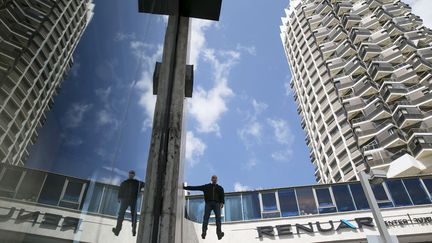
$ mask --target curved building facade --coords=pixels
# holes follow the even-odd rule
[[[37,128],[43,124],[46,118],[46,113],[54,103],[53,98],[59,90],[61,83],[72,64],[72,54],[92,16],[93,5],[91,0],[80,1],[76,0],[71,1],[61,0],[50,1],[46,0],[8,0],[0,2],[0,148],[0,162],[16,165],[23,165],[28,155],[27,148],[36,141],[37,133]]]
[[[387,170],[390,176],[430,173],[432,165],[432,122],[431,118],[432,98],[430,91],[432,76],[432,30],[422,25],[421,19],[411,12],[409,5],[397,0],[360,0],[338,1],[319,0],[303,1],[292,1],[283,22],[281,37],[291,69],[292,77],[291,85],[302,121],[302,126],[307,133],[306,142],[310,149],[310,156],[315,168],[316,180],[321,183],[358,180],[358,172],[368,167]]]

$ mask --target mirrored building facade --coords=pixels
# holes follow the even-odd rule
[[[411,12],[410,6],[399,0],[360,0],[340,1],[318,0],[302,1],[291,1],[281,28],[281,36],[292,73],[291,85],[302,121],[302,126],[306,133],[306,142],[310,149],[310,158],[315,167],[316,181],[323,183],[356,180],[358,172],[364,170],[367,166],[387,170],[394,176],[429,173],[432,165],[431,148],[431,118],[430,114],[432,101],[430,86],[432,75],[432,31],[423,25],[419,17]]]
[[[72,65],[72,55],[85,29],[92,17],[93,5],[91,0],[57,0],[53,1],[49,0],[6,0],[0,2],[0,151],[0,162],[16,165],[23,165],[29,155],[28,147],[36,142],[37,135],[37,128],[41,127],[46,119],[46,113],[54,103],[53,98],[59,91],[62,81]]]

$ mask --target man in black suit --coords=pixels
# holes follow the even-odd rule
[[[125,213],[128,207],[130,207],[132,223],[132,233],[134,237],[136,234],[136,230],[137,218],[136,207],[138,195],[144,185],[144,183],[134,179],[135,175],[135,171],[131,170],[128,175],[128,179],[122,182],[118,194],[118,200],[120,203],[120,208],[118,214],[117,223],[116,227],[112,229],[113,232],[117,237],[122,227],[122,223],[124,219]]]
[[[204,195],[205,203],[205,208],[202,229],[202,239],[205,239],[209,219],[212,209],[214,212],[216,217],[216,221],[217,231],[216,231],[219,241],[224,235],[221,229],[221,210],[223,207],[225,202],[224,200],[225,196],[223,187],[217,184],[217,176],[213,175],[211,178],[211,183],[200,186],[187,186],[183,189],[190,190],[194,190],[203,191]]]

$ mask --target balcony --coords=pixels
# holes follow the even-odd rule
[[[398,47],[394,46],[392,46],[388,48],[384,50],[383,50],[379,57],[380,60],[386,62],[388,62],[395,65],[398,64],[399,64],[405,61],[405,58],[403,57],[401,52]]]
[[[337,47],[335,54],[339,57],[345,58],[349,58],[353,56],[357,53],[354,46],[347,40]]]
[[[333,54],[336,50],[338,46],[337,45],[335,42],[328,42],[320,45],[321,52],[323,53],[324,59],[327,59],[333,55]]]
[[[376,137],[377,140],[380,146],[384,148],[393,148],[401,146],[406,145],[406,139],[402,132],[396,128],[391,128],[388,130],[383,132],[377,136]]]
[[[393,22],[397,24],[403,29],[406,31],[410,31],[414,30],[421,25],[422,25],[422,21],[420,21],[420,25],[419,26],[418,21],[414,21],[416,20],[414,16],[414,18],[410,18],[409,16],[405,16],[401,17],[398,17],[393,19]]]
[[[333,28],[338,22],[338,20],[335,16],[333,12],[329,12],[323,19],[321,16],[321,20],[322,26],[329,28]]]
[[[404,35],[403,37],[402,37],[396,41],[396,46],[397,44],[400,50],[403,54],[407,54],[415,52],[417,49],[416,45],[412,41],[407,39]]]
[[[394,69],[393,65],[390,64],[386,62],[380,61],[373,61],[369,67],[368,69],[368,73],[370,74],[374,81],[377,81],[385,77],[389,76],[393,73]]]
[[[429,62],[432,62],[432,47],[427,47],[429,48],[425,48],[417,50],[418,55]]]
[[[343,105],[347,113],[348,117],[348,119],[350,119],[362,111],[366,106],[366,104],[364,100],[358,97],[345,101],[344,101]]]
[[[376,16],[372,15],[371,15],[362,19],[361,24],[361,26],[370,30],[375,30],[379,28],[380,26],[380,24]]]
[[[425,88],[422,84],[418,84],[411,86],[407,86],[401,83],[389,83],[385,82],[387,83],[381,87],[380,93],[383,98],[386,102],[391,102],[398,99],[402,97],[418,91],[424,90]]]
[[[343,76],[345,77],[335,78],[334,81],[335,86],[338,91],[340,96],[343,96],[349,92],[355,83],[357,81],[355,81],[350,77],[352,76]]]
[[[322,21],[322,16],[320,15],[314,15],[310,17],[309,16],[308,21],[309,23],[311,28],[314,29],[320,25]]]
[[[309,3],[308,5],[307,3],[303,9],[304,12],[307,17],[311,16],[315,9],[317,5],[316,3]]]
[[[362,16],[366,15],[369,11],[369,6],[367,4],[363,3],[361,4],[357,4],[353,5],[353,7],[351,11],[353,11],[351,12],[360,16]]]
[[[367,76],[361,76],[360,81],[356,82],[355,87],[354,85],[353,91],[354,95],[359,96],[369,96],[378,93],[378,85],[367,78]]]
[[[380,22],[384,22],[392,19],[394,16],[390,13],[381,7],[377,9],[374,12],[374,13]]]
[[[430,135],[420,135],[418,136],[414,136],[414,137],[408,144],[409,149],[414,157],[417,159],[421,159],[426,157],[430,157],[432,154],[432,136]]]
[[[363,111],[364,114],[363,117],[351,120],[351,125],[355,126],[368,121],[376,121],[384,119],[391,117],[391,110],[381,102],[380,102],[373,106],[368,108]]]
[[[333,77],[337,75],[345,66],[346,63],[344,59],[338,57],[330,60],[326,62],[328,67],[330,71],[330,73]]]
[[[358,138],[358,142],[359,146],[363,145],[373,137],[387,130],[392,127],[395,127],[395,125],[387,121],[386,121],[379,124],[373,122],[371,123],[367,123],[359,125],[358,128],[354,129],[356,134]]]
[[[432,135],[432,128],[410,128],[407,134],[407,140],[410,141],[416,136],[420,136],[424,135],[427,136]]]
[[[324,15],[331,11],[332,9],[332,7],[326,2],[328,1],[323,1],[321,4],[317,5],[316,9],[315,7],[315,12],[313,13],[317,14]]]
[[[430,62],[423,58],[419,55],[415,55],[415,57],[411,60],[411,64],[415,71],[418,73],[429,71],[431,71],[432,69],[432,65]]]
[[[398,36],[401,35],[407,31],[398,24],[392,21],[390,21],[386,23],[388,24],[383,25],[385,26],[383,27],[386,28],[388,32],[388,34],[392,37]]]
[[[388,33],[385,29],[381,29],[383,30],[380,30],[371,34],[369,38],[369,42],[371,42],[381,46],[382,47],[386,46],[392,43],[392,41]]]
[[[361,27],[353,27],[350,33],[350,39],[354,42],[352,43],[357,44],[363,41],[368,39],[371,35],[373,33],[369,30],[365,28]]]
[[[402,64],[395,67],[395,70],[391,76],[391,79],[395,80],[396,82],[408,84],[417,84],[419,80],[417,74],[412,66],[408,64]]]
[[[357,26],[358,26],[362,19],[359,15],[350,13],[352,14],[346,15],[345,14],[342,18],[342,21],[341,21],[344,28],[348,30],[351,30],[352,27]]]
[[[363,43],[360,45],[359,54],[360,58],[364,61],[368,61],[373,58],[379,56],[382,51],[382,49],[379,45],[371,43]]]
[[[404,37],[409,40],[413,42],[414,43],[418,44],[418,42],[422,41],[427,43],[428,41],[427,42],[428,35],[425,31],[421,30],[414,30],[416,31],[412,31],[405,33],[404,32]]]
[[[316,40],[318,44],[321,44],[324,39],[328,36],[330,30],[328,28],[324,27],[318,29],[313,32],[315,36]]]
[[[345,67],[344,69],[344,73],[350,75],[354,76],[361,75],[366,73],[366,68],[362,62],[356,57],[347,62]]]
[[[346,13],[350,11],[353,6],[354,5],[350,2],[336,2],[336,5],[335,10],[337,14],[337,15],[341,16]]]
[[[347,35],[342,27],[343,26],[338,26],[334,28],[328,34],[328,38],[325,40],[329,41],[336,42],[341,40],[347,38]]]

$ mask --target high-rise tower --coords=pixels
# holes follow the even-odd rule
[[[367,167],[386,169],[392,176],[401,175],[430,173],[432,165],[432,86],[432,31],[422,25],[422,20],[411,12],[410,6],[399,0],[293,0],[286,11],[287,17],[282,19],[281,34],[283,44],[291,69],[292,76],[291,85],[301,118],[301,123],[306,133],[306,142],[310,149],[310,157],[316,169],[315,176],[318,183],[327,183],[353,180],[357,179],[357,173]]]
[[[36,129],[41,126],[45,119],[46,113],[49,109],[65,75],[72,65],[72,54],[92,16],[94,6],[91,0],[2,0],[0,4],[0,162],[16,165],[22,165],[28,155],[27,147],[36,141],[37,134]]]

